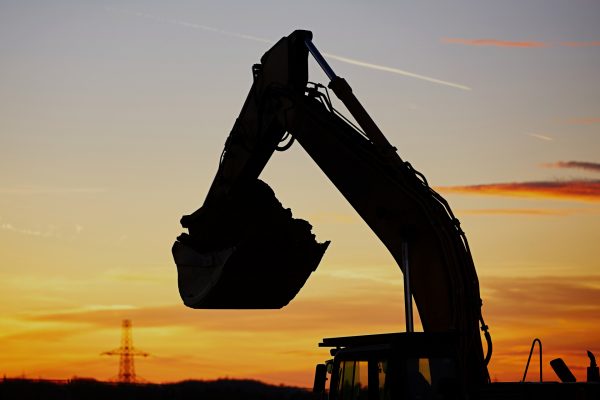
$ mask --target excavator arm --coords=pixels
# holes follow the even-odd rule
[[[458,334],[462,368],[469,383],[488,382],[489,341],[485,360],[479,330],[479,322],[489,338],[482,316],[478,280],[466,238],[445,200],[429,187],[424,177],[401,159],[352,93],[349,85],[329,68],[311,42],[312,34],[306,31],[296,31],[274,45],[253,68],[254,82],[242,110],[227,140],[217,173],[202,208],[181,220],[189,232],[180,236],[172,249],[178,269],[180,294],[186,305],[196,308],[278,308],[287,304],[297,293],[319,263],[329,243],[317,243],[307,221],[292,218],[290,211],[283,208],[267,185],[257,179],[273,152],[280,148],[284,136],[289,135],[300,144],[384,244],[401,268],[410,264],[410,285],[425,332],[452,332]],[[331,79],[329,86],[348,108],[362,129],[356,127],[334,110],[326,94],[317,85],[308,84],[307,63],[309,49]]]
[[[282,308],[294,297],[317,266],[329,242],[318,244],[307,221],[292,218],[290,210],[282,207],[269,187],[257,178],[286,133],[286,109],[292,107],[289,98],[303,95],[308,79],[308,52],[302,41],[304,36],[300,33],[281,39],[253,68],[254,81],[242,109],[227,140],[216,175],[203,205],[199,210],[181,219],[182,225],[189,230],[189,234],[182,234],[172,248],[177,267],[180,293],[185,305],[195,308]]]

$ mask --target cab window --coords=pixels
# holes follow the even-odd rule
[[[389,400],[389,392],[386,384],[387,362],[383,361],[349,360],[340,362],[338,371],[337,400],[370,400],[369,386],[372,385],[371,392],[372,399],[385,400]]]

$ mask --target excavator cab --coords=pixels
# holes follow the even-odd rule
[[[456,335],[444,333],[418,333],[394,333],[347,337],[325,338],[318,346],[331,348],[333,359],[317,366],[315,373],[315,383],[313,390],[316,399],[343,400],[377,400],[400,399],[414,400],[427,399],[447,399],[464,398],[463,384],[460,380],[459,364],[457,360],[458,341]],[[328,391],[325,386],[327,380],[330,384]]]

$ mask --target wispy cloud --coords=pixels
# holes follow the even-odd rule
[[[190,310],[179,304],[143,307],[101,305],[75,309],[41,313],[21,314],[27,328],[0,339],[30,345],[47,332],[52,340],[70,339],[74,331],[78,334],[109,330],[117,336],[120,319],[130,318],[135,322],[136,332],[144,349],[161,354],[160,362],[200,362],[206,365],[196,365],[200,370],[231,367],[219,364],[219,357],[206,349],[223,345],[221,352],[232,348],[228,341],[235,338],[246,341],[250,338],[261,338],[247,344],[242,355],[252,361],[261,352],[282,356],[277,360],[317,357],[321,355],[311,341],[327,335],[365,333],[365,326],[370,333],[396,330],[402,323],[401,291],[395,286],[381,285],[382,291],[373,297],[372,287],[362,292],[350,291],[334,298],[328,297],[329,293],[310,299],[299,299],[283,310]],[[537,336],[544,341],[544,357],[563,357],[571,365],[586,365],[585,349],[599,351],[595,348],[600,338],[597,327],[600,323],[600,274],[578,276],[532,276],[526,277],[480,276],[484,301],[483,310],[494,340],[492,374],[503,379],[518,379],[527,356],[531,339]],[[152,332],[160,331],[160,343],[168,342],[168,347],[151,347]],[[193,352],[172,359],[176,353],[191,349],[205,350],[201,358],[195,358]],[[572,368],[578,378],[585,377],[585,369]],[[268,342],[273,337],[278,338],[280,345]],[[271,377],[270,368],[263,368],[262,372]],[[99,342],[98,346],[101,350],[105,344]],[[239,353],[239,348],[234,346],[233,351]],[[550,377],[552,371],[545,371]]]
[[[600,172],[600,163],[589,162],[575,161],[558,161],[560,162],[542,164],[543,167],[548,168],[571,169],[580,169],[595,172]]]
[[[164,23],[168,23],[194,29],[198,29],[231,37],[269,44],[274,44],[275,42],[271,40],[255,36],[224,30],[201,24],[189,22],[168,18],[161,17],[147,13],[133,12],[110,7],[105,9],[108,10],[106,11],[127,15],[135,16]]]
[[[569,41],[565,42],[561,42],[560,44],[561,46],[572,47],[596,47],[600,46],[600,41]]]
[[[334,270],[332,271],[323,272],[322,275],[326,275],[331,277],[338,281],[343,280],[355,280],[363,282],[368,282],[368,281],[380,284],[391,285],[403,285],[403,280],[399,279],[394,280],[384,276],[378,276],[375,274],[367,272],[360,272],[341,270]]]
[[[542,140],[547,141],[554,141],[554,138],[550,137],[550,136],[537,133],[529,132],[525,132],[525,134],[531,137]]]
[[[492,358],[492,373],[508,380],[520,379],[532,339],[536,337],[541,337],[544,345],[544,357],[550,359],[558,357],[564,358],[579,379],[585,379],[585,368],[580,368],[589,364],[584,351],[588,349],[598,354],[597,344],[600,339],[600,332],[597,328],[600,324],[600,275],[566,276],[490,277],[481,276],[482,296],[484,300],[483,311],[490,326],[494,344],[494,354]],[[546,377],[555,375],[546,363],[543,371]],[[536,374],[531,376],[533,380],[538,378]]]
[[[52,237],[57,238],[61,238],[62,236],[59,231],[57,227],[52,226],[46,229],[26,229],[13,226],[13,224],[6,222],[0,222],[0,230],[8,231],[20,234],[29,236],[44,237],[48,238]]]
[[[56,194],[99,193],[106,192],[106,188],[94,187],[57,187],[35,186],[30,186],[24,185],[22,186],[8,187],[0,188],[0,194],[19,195],[29,195],[52,194]]]
[[[47,238],[68,239],[75,239],[76,236],[80,235],[83,230],[82,226],[77,224],[74,228],[74,233],[71,233],[70,230],[64,231],[60,226],[51,225],[39,226],[35,228],[26,228],[17,226],[11,222],[7,221],[0,217],[0,230],[7,231],[23,235]]]
[[[600,180],[571,180],[567,181],[544,181],[522,182],[500,183],[460,186],[446,186],[437,188],[440,192],[473,195],[484,195],[541,198],[594,202],[600,201]]]
[[[555,47],[559,46],[564,47],[595,47],[600,46],[600,41],[565,41],[556,43],[552,43],[540,41],[513,41],[488,38],[476,38],[472,39],[462,38],[454,38],[444,37],[440,40],[444,43],[458,44],[470,46],[491,47],[518,48],[532,48]]]
[[[116,321],[127,318],[134,320],[137,327],[164,327],[175,328],[179,327],[199,329],[205,332],[233,331],[238,332],[296,332],[320,330],[328,328],[355,328],[356,318],[360,315],[365,324],[371,326],[388,326],[390,329],[401,320],[400,307],[382,307],[386,302],[379,298],[376,303],[367,301],[357,302],[355,300],[342,298],[335,304],[328,302],[327,310],[323,309],[324,299],[310,299],[298,300],[281,310],[192,310],[180,305],[171,305],[148,307],[133,309],[109,309],[93,311],[78,311],[30,315],[27,320],[43,322],[92,324],[100,328],[113,328]],[[399,303],[398,299],[394,298],[395,302]],[[324,310],[316,313],[315,310]],[[351,306],[353,311],[349,312]]]
[[[471,46],[501,47],[524,48],[534,48],[547,47],[548,45],[542,42],[536,41],[511,41],[492,39],[473,39],[457,38],[453,38],[443,37],[442,42],[446,43],[459,44]]]
[[[470,215],[499,215],[503,216],[510,215],[539,216],[564,216],[573,215],[579,213],[590,212],[586,209],[539,209],[519,208],[491,209],[487,208],[485,209],[470,209],[456,210],[457,214]]]
[[[4,335],[0,334],[0,340],[5,344],[11,342],[39,342],[46,343],[50,341],[55,342],[61,341],[69,337],[79,334],[92,328],[75,328],[71,327],[63,328],[49,328],[45,327],[39,328],[33,328],[27,329],[16,333]]]
[[[152,269],[145,269],[143,273],[139,273],[128,271],[124,269],[113,269],[106,271],[106,275],[109,279],[120,282],[134,282],[138,283],[159,282],[167,282],[171,283],[173,279],[172,275],[161,268],[160,270]]]
[[[369,280],[365,281],[362,276],[323,276],[324,287],[333,287],[343,279],[346,289],[342,291],[330,290],[300,296],[282,310],[192,310],[179,303],[135,308],[102,306],[95,309],[88,307],[69,310],[38,312],[22,315],[22,319],[34,323],[61,323],[93,325],[99,329],[114,328],[116,321],[127,318],[134,320],[137,327],[146,328],[193,329],[206,333],[233,332],[237,334],[279,334],[294,335],[300,332],[312,332],[329,330],[331,334],[339,334],[356,332],[358,320],[373,331],[392,331],[401,322],[402,316],[401,292],[395,282]],[[374,282],[379,288],[377,296],[372,296]]]
[[[550,319],[568,318],[577,319],[584,317],[600,321],[600,275],[587,275],[583,276],[538,276],[513,278],[515,277],[482,277],[480,281],[486,293],[488,302],[493,303],[495,318],[505,318],[515,320],[534,318]]]
[[[178,20],[169,18],[165,18],[145,13],[133,12],[112,8],[107,8],[107,11],[149,19],[159,22],[182,26],[188,28],[201,30],[226,36],[268,44],[275,44],[276,42],[268,39],[246,34],[224,30],[206,25]],[[327,52],[322,52],[323,55],[335,60],[349,64],[370,69],[391,73],[421,80],[437,84],[451,87],[463,90],[473,90],[465,85],[435,78],[393,67],[364,61]]]
[[[579,117],[575,118],[570,118],[565,122],[571,125],[588,125],[599,124],[600,122],[600,117]]]
[[[360,219],[357,215],[349,214],[338,213],[328,212],[321,212],[319,213],[314,213],[307,216],[308,220],[314,223],[327,224],[355,224],[360,223]]]

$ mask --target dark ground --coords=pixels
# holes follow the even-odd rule
[[[76,379],[62,382],[43,380],[13,379],[5,379],[0,381],[0,400],[93,400],[97,399],[108,400],[175,400],[179,399],[224,400],[307,400],[312,399],[310,391],[302,388],[268,385],[258,381],[224,379],[213,381],[187,381],[165,384],[126,384],[102,382],[91,379]]]

